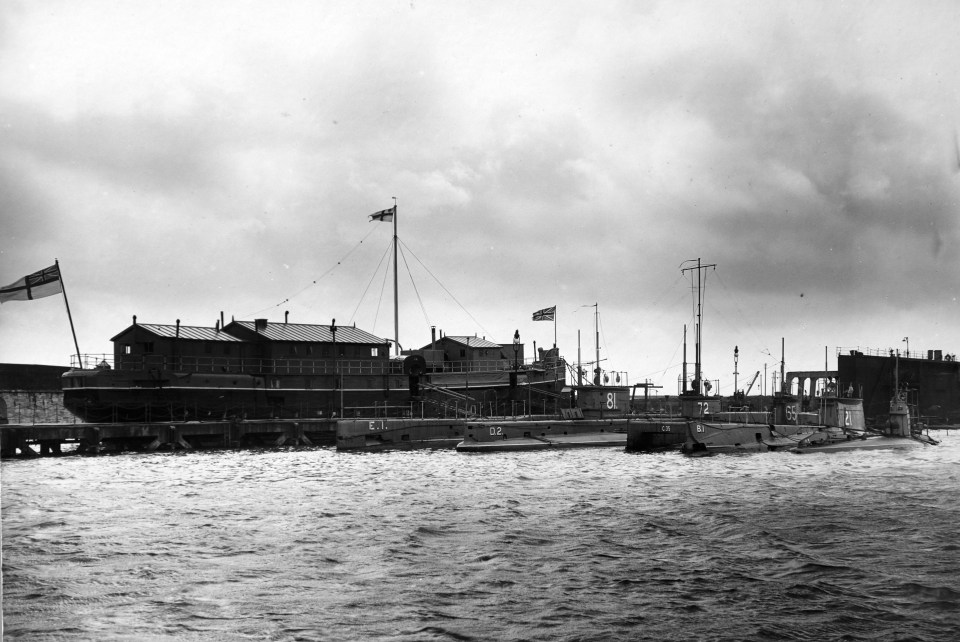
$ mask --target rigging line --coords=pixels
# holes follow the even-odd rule
[[[694,294],[696,287],[696,281],[693,275],[693,272],[690,272],[690,282],[689,289],[691,294],[690,301],[691,309],[691,313],[689,319],[692,323],[692,320],[696,319],[697,298]]]
[[[655,297],[647,302],[644,307],[645,314],[644,319],[646,328],[660,325],[667,314],[672,315],[675,310],[685,310],[687,293],[681,288],[677,288],[677,284],[685,278],[682,273],[676,276],[674,280]],[[669,295],[670,301],[666,300]]]
[[[669,360],[668,365],[665,366],[662,371],[658,370],[650,373],[650,376],[659,373],[661,378],[661,379],[667,376],[667,371],[677,367],[682,366],[682,363],[677,363],[673,361],[677,358],[677,353],[681,350],[683,343],[682,339],[680,342],[676,343],[674,351]]]
[[[732,292],[723,279],[722,279],[719,274],[717,276],[723,289],[727,294],[726,300],[733,300],[735,308],[744,325],[748,328],[759,344],[763,345],[764,341],[760,336],[755,326],[751,323],[749,319],[743,312],[742,308],[733,296]],[[768,348],[770,346],[763,346]]]
[[[287,303],[293,298],[298,296],[308,289],[316,285],[319,280],[321,280],[330,274],[345,261],[349,258],[351,254],[359,248],[368,237],[376,231],[377,226],[372,229],[331,267],[318,277],[295,293],[277,304],[264,308],[256,312],[248,313],[242,316],[254,316]]]
[[[470,318],[475,323],[480,327],[484,334],[488,335],[490,334],[483,326],[480,322],[476,320],[473,316],[439,280],[404,242],[401,240],[400,242],[406,250],[410,251],[411,255],[436,282]]]
[[[372,332],[375,331],[376,325],[379,318],[379,314],[384,298],[384,293],[386,292],[388,285],[388,279],[390,272],[389,268],[383,271],[383,277],[381,285],[380,295],[374,315],[373,328]],[[388,252],[385,256],[390,256],[391,254],[389,249]]]
[[[658,305],[676,286],[678,282],[684,279],[684,274],[680,273],[673,282],[663,288],[663,290],[650,302],[653,307],[659,307]]]
[[[602,344],[603,349],[609,354],[610,352],[608,347],[603,324],[602,319],[599,314],[597,314],[598,320],[599,329],[599,333],[602,338]],[[609,356],[605,359],[609,364],[610,358]]]
[[[385,259],[389,255],[392,244],[392,238],[386,250],[382,255],[365,288],[360,296],[356,307],[350,319],[352,321],[356,321],[357,312],[372,284],[373,280],[377,275]],[[379,310],[380,302],[378,302],[377,311],[374,322],[374,327],[376,324],[376,319],[379,314]],[[381,292],[381,302],[382,300],[382,290]]]
[[[401,257],[403,258],[403,262],[409,278],[422,312],[428,328],[429,328],[431,324],[427,314],[420,294],[407,261],[405,253],[403,253],[401,247]]]
[[[691,298],[691,322],[697,318],[697,312],[698,304],[707,300],[706,295],[707,270],[703,269],[703,276],[694,277],[692,270],[690,273],[690,287],[691,293],[696,292],[697,286],[697,277],[700,281],[700,286],[699,293]],[[702,315],[702,307],[701,309],[701,317]]]

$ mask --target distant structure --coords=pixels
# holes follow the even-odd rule
[[[858,394],[862,395],[865,416],[869,419],[887,415],[889,411],[889,404],[894,392],[895,370],[902,390],[907,389],[909,401],[916,404],[920,414],[933,424],[939,423],[950,424],[960,423],[960,364],[952,354],[947,354],[940,350],[928,350],[925,358],[920,358],[915,351],[906,357],[891,350],[850,350],[838,355],[838,379],[842,382],[854,382]]]

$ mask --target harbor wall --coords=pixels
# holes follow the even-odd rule
[[[917,404],[919,413],[927,423],[949,425],[960,423],[960,361],[932,358],[924,359],[876,355],[854,350],[838,356],[838,376],[840,381],[855,383],[863,400],[864,412],[868,422],[885,417],[889,414],[890,402],[894,392],[894,381],[909,391],[908,402]]]
[[[62,392],[46,391],[0,390],[0,424],[44,424],[77,423],[78,419],[64,407]]]
[[[63,396],[60,376],[70,368],[63,366],[56,366],[29,364],[0,364],[0,424],[37,424],[74,423],[78,420],[63,406]]]

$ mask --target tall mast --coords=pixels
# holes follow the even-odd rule
[[[708,268],[715,268],[717,264],[702,264],[700,257],[696,261],[696,266],[682,267],[684,264],[692,262],[692,259],[681,264],[681,272],[684,273],[692,270],[696,270],[696,311],[697,321],[695,331],[695,360],[694,391],[699,394],[701,386],[702,326],[702,313],[703,291],[701,277],[702,271]]]
[[[790,390],[786,388],[785,375],[785,338],[781,337],[781,352],[780,375],[780,381],[781,391],[786,394],[790,394]],[[801,397],[802,397],[802,391],[798,391]]]
[[[577,385],[582,387],[582,376],[583,372],[582,368],[581,347],[581,332],[578,328],[577,335],[578,335],[577,348]]]
[[[600,363],[599,342],[598,309],[598,303],[595,303],[595,335],[596,357],[596,382],[598,385],[602,383],[600,376]]]
[[[682,383],[682,392],[685,393],[687,392],[688,379],[687,374],[687,325],[684,323],[683,336],[683,360]]]
[[[700,260],[698,257],[697,284],[697,322],[695,330],[696,340],[696,349],[695,378],[699,392],[701,382],[701,362],[702,357],[701,352],[702,330],[702,296],[701,273],[699,269],[700,264]]]
[[[393,243],[394,293],[395,340],[395,346],[396,356],[400,356],[399,331],[398,294],[398,236],[397,232],[398,220],[396,197],[392,197],[395,202],[393,219],[394,227]]]

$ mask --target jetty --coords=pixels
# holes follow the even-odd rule
[[[335,444],[337,420],[333,419],[286,420],[274,419],[270,420],[241,420],[206,422],[31,424],[14,424],[0,425],[0,457],[32,457],[71,454],[95,454],[189,450],[219,448],[272,447],[299,445],[329,446]]]
[[[564,419],[556,417],[503,418],[478,420],[414,418],[357,419],[239,420],[200,422],[10,424],[0,426],[0,458],[106,454],[129,452],[153,452],[243,448],[271,448],[295,446],[336,446],[338,451],[371,452],[386,450],[429,449],[455,449],[462,452],[484,452],[584,447],[624,447],[631,418],[621,417],[606,419]]]

